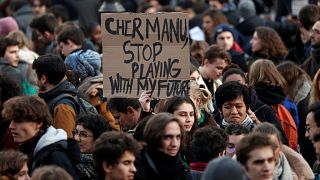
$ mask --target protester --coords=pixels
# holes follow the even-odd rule
[[[73,138],[72,132],[76,125],[76,113],[80,112],[78,104],[72,99],[67,97],[59,99],[60,95],[66,94],[72,96],[76,96],[76,89],[70,82],[66,80],[66,69],[65,65],[63,61],[59,56],[49,54],[47,55],[43,55],[34,61],[32,67],[35,71],[37,76],[37,84],[39,88],[38,96],[42,98],[46,102],[53,117],[54,121],[54,127],[63,129],[66,131],[69,138]]]
[[[77,125],[74,131],[73,130],[74,139],[78,142],[80,149],[81,154],[80,159],[80,164],[77,165],[77,169],[79,177],[79,179],[94,179],[95,175],[94,164],[92,155],[93,145],[95,140],[103,133],[109,131],[111,131],[111,128],[107,122],[102,116],[93,114],[87,114],[89,115],[84,115],[77,119]]]
[[[192,141],[190,142],[191,146],[191,152],[193,159],[192,158],[192,163],[190,163],[190,167],[191,171],[190,173],[193,180],[200,180],[203,173],[209,161],[215,158],[219,157],[224,156],[225,151],[227,144],[228,137],[227,136],[223,130],[219,128],[204,127],[199,129],[194,133]]]
[[[45,165],[47,166],[43,166],[35,170],[32,175],[31,180],[73,180],[72,176],[62,168],[57,166],[49,165]]]
[[[136,157],[140,149],[140,145],[131,137],[125,134],[118,132],[105,132],[96,140],[94,144],[93,155],[97,175],[96,178],[100,180],[115,180],[119,179],[128,180],[134,179],[135,175],[137,171],[135,164]]]
[[[286,57],[288,53],[287,49],[278,33],[273,29],[269,27],[257,27],[255,31],[252,39],[250,42],[252,46],[252,50],[253,54],[252,56],[254,60],[260,59],[262,58],[266,59],[270,59],[273,63],[278,64],[285,60]]]
[[[304,178],[309,179],[313,179],[314,177],[312,170],[302,156],[290,148],[286,146],[281,143],[279,131],[271,124],[267,123],[261,123],[261,124],[256,127],[255,126],[254,132],[258,132],[263,134],[269,137],[272,142],[276,145],[275,154],[275,160],[276,164],[274,174],[274,176],[280,180],[283,179],[283,180],[290,179],[300,179]]]
[[[28,155],[28,166],[30,174],[37,168],[44,165],[54,164],[63,168],[71,174],[74,179],[79,179],[72,164],[77,164],[80,156],[79,146],[72,140],[67,141],[67,133],[61,129],[57,129],[52,126],[53,120],[46,104],[42,99],[36,96],[17,96],[5,102],[2,112],[2,117],[6,120],[11,122],[9,128],[14,139],[14,141],[20,145],[20,150],[24,153]]]
[[[247,129],[244,127],[238,124],[232,124],[226,128],[225,131],[225,132],[228,136],[228,142],[226,148],[226,155],[227,155],[232,158],[235,156],[236,150],[237,147],[241,139],[247,135],[249,133]]]
[[[7,179],[10,180],[30,180],[30,178],[28,174],[28,169],[27,162],[28,164],[28,159],[27,155],[24,154],[19,151],[9,150],[5,150],[7,151],[0,151],[0,179],[3,180]]]
[[[274,176],[273,177],[273,173],[275,168],[275,146],[268,137],[261,134],[249,134],[241,140],[236,151],[237,160],[239,161],[245,171],[245,176],[246,174],[247,179],[259,179],[272,180]]]
[[[217,107],[222,116],[223,120],[219,126],[225,129],[232,124],[239,124],[245,128],[249,131],[251,131],[255,125],[259,124],[261,122],[250,109],[250,100],[249,89],[245,86],[238,82],[232,81],[222,84],[217,90],[215,96]]]
[[[144,139],[147,145],[138,158],[136,163],[137,171],[135,179],[139,180],[156,179],[184,179],[189,176],[189,172],[185,165],[184,166],[185,162],[181,156],[180,152],[184,145],[185,135],[184,128],[179,119],[175,118],[172,114],[166,113],[160,113],[153,116],[147,123],[144,130]]]

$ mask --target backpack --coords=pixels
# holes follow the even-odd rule
[[[75,111],[77,115],[78,116],[82,114],[99,114],[95,107],[91,104],[85,100],[80,97],[76,96],[73,96],[69,94],[62,94],[58,96],[51,101],[48,106],[51,113],[53,114],[54,110],[55,107],[59,104],[63,103],[71,105],[73,107],[75,107]]]
[[[292,117],[288,110],[281,104],[277,104],[271,106],[275,113],[283,129],[288,140],[288,143],[289,147],[297,151],[298,149],[298,139],[297,128],[295,122]]]

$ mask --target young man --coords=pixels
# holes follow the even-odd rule
[[[9,128],[15,142],[19,144],[19,149],[28,156],[28,161],[29,173],[31,174],[33,170],[41,166],[48,165],[56,165],[61,167],[67,171],[74,179],[78,179],[78,178],[73,165],[78,164],[80,159],[80,154],[79,147],[74,140],[67,140],[67,135],[65,131],[61,129],[57,129],[52,126],[53,120],[46,104],[42,99],[36,96],[16,96],[5,102],[4,107],[1,113],[4,120],[10,121]]]
[[[138,153],[140,148],[138,142],[131,137],[122,133],[118,132],[105,132],[96,140],[94,144],[93,157],[96,167],[97,175],[98,179],[111,180],[116,180],[120,179],[125,180],[133,180],[136,172],[136,168],[134,164],[136,158],[135,158]]]
[[[225,132],[228,136],[228,141],[226,149],[226,155],[228,155],[230,157],[234,157],[235,153],[236,153],[236,149],[238,145],[242,138],[243,138],[248,134],[248,130],[246,129],[242,126],[238,124],[233,124],[229,126],[225,129]]]
[[[216,158],[224,155],[225,150],[227,146],[228,137],[226,133],[221,129],[219,128],[204,127],[195,131],[193,138],[190,144],[191,146],[191,151],[194,158],[192,163],[190,163],[191,175],[194,179],[200,179],[209,161]]]
[[[255,180],[257,179],[262,180],[270,180],[274,179],[273,177],[273,173],[275,166],[275,158],[274,154],[275,146],[269,139],[267,136],[258,133],[254,133],[248,135],[241,140],[238,146],[236,151],[237,159],[244,168],[248,180]]]
[[[309,111],[306,118],[306,127],[305,125],[306,131],[305,136],[308,137],[313,143],[313,139],[316,134],[320,133],[320,103],[318,102],[316,103],[311,105],[309,109]]]
[[[222,84],[221,80],[219,78],[221,77],[223,69],[227,66],[231,64],[231,58],[228,52],[222,48],[216,45],[211,45],[208,49],[205,53],[205,54],[202,66],[199,67],[199,71],[202,77],[200,86],[203,86],[210,91],[213,97],[217,88]]]
[[[143,113],[139,100],[134,98],[111,98],[107,103],[110,110],[116,121],[120,124],[120,128],[125,132],[128,134],[133,135],[135,131],[136,126],[140,119],[142,111]]]
[[[57,41],[59,48],[60,49],[63,56],[67,57],[71,54],[82,49],[83,44],[85,40],[85,38],[84,34],[80,28],[74,25],[69,25],[71,26],[67,26],[58,34]]]
[[[72,132],[76,126],[76,116],[78,107],[73,101],[68,98],[63,99],[54,105],[50,104],[54,99],[60,95],[64,94],[68,94],[72,96],[76,96],[76,88],[67,80],[66,75],[66,68],[63,60],[59,57],[55,55],[49,54],[41,56],[33,62],[32,68],[35,70],[37,77],[37,84],[39,88],[38,96],[45,100],[48,105],[53,116],[54,120],[54,127],[64,129],[67,133],[69,138],[73,138]],[[49,107],[53,106],[52,108]]]

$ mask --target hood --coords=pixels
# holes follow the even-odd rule
[[[56,97],[62,94],[69,94],[73,96],[77,95],[76,94],[76,89],[74,85],[68,81],[66,80],[65,80],[59,84],[51,90],[47,92],[43,93],[39,93],[39,97],[40,97],[48,104]]]
[[[36,146],[34,151],[34,155],[42,149],[47,146],[62,140],[67,140],[67,133],[62,129],[57,129],[52,126],[50,126],[47,130],[45,134],[43,134],[41,138],[39,140]]]
[[[286,97],[283,89],[279,86],[272,85],[268,85],[263,83],[259,83],[253,86],[259,99],[260,100],[266,104],[268,105],[272,105],[281,103],[285,98]]]

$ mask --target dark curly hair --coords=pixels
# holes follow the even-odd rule
[[[191,142],[191,148],[192,154],[194,157],[194,161],[197,162],[201,161],[202,162],[209,162],[210,160],[219,156],[219,153],[223,152],[226,148],[228,140],[228,138],[227,134],[223,130],[219,128],[207,127],[203,127],[194,132],[193,139]]]
[[[102,116],[98,114],[85,114],[83,115],[82,115],[78,118],[77,123],[78,125],[82,125],[83,127],[92,131],[95,140],[96,139],[104,132],[111,131],[112,131],[112,129],[105,118]]]

